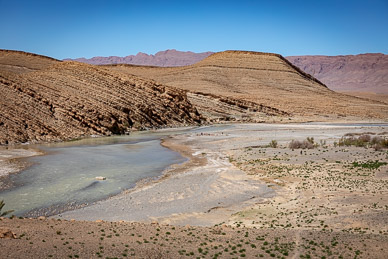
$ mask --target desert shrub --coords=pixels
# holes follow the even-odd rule
[[[296,140],[292,140],[289,145],[289,148],[292,149],[297,149],[301,148],[302,143],[300,141]]]
[[[362,142],[367,143],[371,141],[371,137],[372,136],[368,135],[364,134],[366,135],[362,135],[357,139]]]
[[[365,147],[370,142],[366,141],[369,138],[365,136],[367,135],[364,135],[357,138],[353,137],[342,137],[339,142],[339,146],[350,146]]]
[[[271,140],[270,144],[269,142],[269,147],[276,148],[278,147],[278,142],[275,140]]]
[[[292,140],[289,145],[289,148],[292,149],[312,149],[316,147],[316,144],[314,143],[314,139],[308,137],[307,139],[302,141],[296,140]]]
[[[363,134],[357,138],[353,137],[346,137],[346,135],[340,139],[338,145],[341,146],[347,146],[368,147],[372,147],[376,149],[374,150],[380,150],[386,148],[388,148],[388,140],[378,136],[371,138],[371,136],[367,134]]]
[[[379,137],[380,136],[376,136],[372,138],[370,142],[374,145],[375,144],[377,144],[383,141],[383,138]]]
[[[353,142],[354,144],[354,138],[352,137],[343,137],[339,140],[338,145],[341,146],[351,146],[352,144]]]
[[[381,151],[383,148],[384,147],[380,144],[375,144],[374,147],[375,151]]]
[[[307,137],[306,139],[309,143],[314,144],[314,138],[312,137]]]

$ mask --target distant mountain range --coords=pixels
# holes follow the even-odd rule
[[[307,73],[312,75],[327,85],[332,90],[344,92],[368,92],[388,94],[388,56],[380,53],[375,53],[373,54],[367,54],[340,56],[298,56],[286,57],[289,61]]]
[[[337,56],[294,56],[286,57],[289,61],[307,73],[312,75],[321,81],[333,90],[343,92],[364,92],[388,94],[388,55],[378,53],[374,54],[368,54]],[[173,49],[159,52],[154,55],[149,55],[141,52],[136,55],[132,55],[124,57],[110,56],[112,57],[94,57],[90,59],[81,58],[73,59],[64,59],[67,60],[72,60],[95,65],[120,64],[128,64],[167,67],[191,65],[198,62],[214,53],[208,52],[199,53],[178,51]]]
[[[124,57],[113,56],[107,57],[95,57],[88,59],[84,58],[70,59],[64,59],[67,60],[77,61],[81,62],[96,65],[119,64],[127,64],[142,65],[153,66],[170,67],[191,65],[200,61],[214,53],[215,52],[210,52],[196,53],[188,51],[186,52],[179,51],[172,49],[158,52],[154,55],[140,52],[135,55],[131,55]]]

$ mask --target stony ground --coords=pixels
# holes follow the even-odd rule
[[[248,148],[234,152],[233,163],[256,179],[262,180],[272,185],[277,191],[278,196],[264,204],[258,204],[235,215],[236,224],[246,224],[257,227],[291,229],[306,229],[339,231],[355,233],[372,233],[384,235],[388,235],[388,154],[386,150],[376,151],[372,148],[356,147],[334,147],[330,144],[311,149],[298,149],[292,150],[288,148]]]
[[[353,233],[325,230],[259,229],[253,228],[218,226],[208,228],[198,227],[183,227],[164,225],[121,222],[97,222],[67,221],[51,219],[1,219],[0,227],[7,227],[16,233],[17,239],[0,239],[1,258],[125,258],[129,257],[142,258],[247,258],[289,258],[293,257],[310,258],[384,258],[384,252],[388,239],[385,235]]]

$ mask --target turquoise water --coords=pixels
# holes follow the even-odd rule
[[[42,209],[50,214],[56,213],[53,208],[64,208],[72,204],[83,204],[97,201],[119,193],[134,186],[136,182],[144,178],[159,176],[164,169],[173,164],[185,162],[185,158],[174,152],[160,145],[160,138],[171,134],[171,132],[159,132],[155,133],[137,133],[130,136],[123,136],[85,139],[77,141],[35,146],[30,147],[44,151],[47,155],[28,158],[32,165],[20,173],[11,176],[11,180],[14,184],[15,188],[0,193],[0,200],[4,200],[6,205],[5,210],[13,209],[16,216],[20,216],[32,211]],[[97,175],[108,178],[103,181],[96,180]]]

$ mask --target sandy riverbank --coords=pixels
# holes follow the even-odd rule
[[[22,160],[25,158],[39,155],[43,154],[40,151],[32,149],[23,149],[19,148],[15,149],[9,149],[1,146],[0,151],[0,191],[8,188],[12,187],[12,183],[10,183],[7,179],[10,174],[17,173],[19,172],[28,166],[28,162]]]
[[[190,160],[186,163],[170,167],[159,180],[153,183],[141,184],[135,189],[103,201],[98,202],[90,206],[58,215],[56,217],[66,219],[120,221],[118,220],[147,222],[158,221],[156,222],[180,225],[192,225],[209,226],[224,222],[234,213],[240,210],[249,204],[263,202],[267,199],[274,196],[275,192],[265,184],[251,178],[231,164],[226,156],[218,150],[206,148],[207,144],[195,140],[201,133],[190,133],[182,135],[177,135],[164,140],[163,145],[179,152]],[[219,136],[224,135],[219,132]]]
[[[272,204],[275,199],[277,192],[289,192],[277,183],[285,181],[276,178],[260,177],[247,173],[245,168],[235,162],[237,156],[248,148],[263,146],[268,144],[272,139],[276,139],[279,143],[285,145],[293,139],[303,139],[309,136],[314,137],[317,142],[321,140],[331,142],[349,132],[373,132],[377,133],[387,131],[387,126],[375,127],[344,125],[316,124],[312,125],[304,124],[247,124],[245,125],[234,125],[227,128],[209,128],[209,131],[195,132],[173,136],[164,140],[163,144],[187,157],[190,161],[181,165],[172,166],[157,182],[149,183],[122,194],[81,209],[63,213],[57,217],[67,219],[120,221],[118,220],[149,222],[155,221],[168,224],[209,226],[226,222],[232,224],[240,219],[236,218],[239,212],[248,210],[264,204]],[[322,153],[311,159],[323,161],[326,153]],[[275,152],[282,152],[281,148]],[[255,154],[258,158],[262,154]]]

